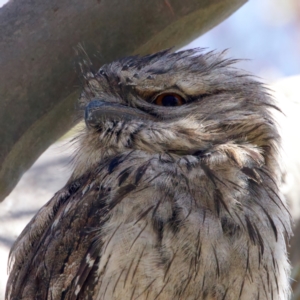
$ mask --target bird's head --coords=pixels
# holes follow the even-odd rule
[[[80,98],[80,103],[84,105],[86,129],[81,142],[85,155],[84,161],[96,161],[100,157],[114,155],[121,152],[133,150],[139,150],[151,153],[167,153],[182,156],[188,155],[201,156],[210,155],[216,147],[224,147],[228,144],[235,145],[250,145],[265,157],[273,150],[278,134],[270,113],[269,109],[273,107],[273,102],[261,84],[248,75],[234,68],[235,60],[224,59],[224,53],[209,52],[204,54],[202,50],[197,49],[172,53],[168,50],[142,57],[137,56],[124,58],[109,64],[105,65],[96,72],[88,72],[85,76],[85,86]]]

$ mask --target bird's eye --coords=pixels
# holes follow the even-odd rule
[[[179,95],[174,93],[163,93],[165,94],[160,94],[153,102],[154,104],[162,106],[180,106],[186,103],[185,99]]]

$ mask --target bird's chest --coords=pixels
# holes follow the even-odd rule
[[[100,278],[99,299],[163,299],[170,299],[176,295],[175,299],[199,299],[194,296],[200,294],[200,276],[202,281],[204,269],[200,266],[204,263],[203,255],[210,257],[212,253],[210,243],[206,245],[203,241],[208,235],[220,236],[221,232],[219,224],[208,224],[213,217],[208,211],[204,213],[203,209],[196,203],[191,194],[192,189],[200,189],[191,182],[188,189],[181,176],[173,170],[166,170],[162,174],[161,168],[148,167],[146,171],[140,166],[122,182],[119,192],[113,193],[108,200],[108,204],[115,202],[109,213],[108,219],[102,229],[101,238],[103,244],[98,271]],[[121,171],[116,173],[120,177],[125,173]],[[115,182],[115,180],[107,178],[107,182]],[[218,268],[214,266],[214,273]]]
[[[210,243],[207,237],[210,233],[214,237],[220,236],[220,229],[212,223],[212,228],[206,228],[206,232],[200,238],[200,224],[203,220],[200,215],[194,212],[181,225],[179,220],[169,220],[165,222],[156,220],[148,206],[142,205],[141,210],[131,222],[121,221],[117,218],[107,223],[108,232],[104,239],[104,244],[99,269],[102,274],[101,279],[101,296],[105,299],[201,299],[201,288],[205,275],[209,283],[204,284],[206,288],[211,285],[211,280],[219,274],[224,267],[223,260],[227,255],[226,251],[216,249],[217,245],[215,238]],[[128,218],[131,219],[136,212],[128,210]],[[220,255],[220,266],[216,260],[216,255]]]
[[[98,269],[97,299],[212,299],[216,300],[223,299],[228,295],[230,299],[253,299],[257,293],[258,289],[263,289],[260,278],[266,276],[266,271],[257,264],[260,255],[258,246],[249,244],[249,237],[234,228],[234,219],[229,223],[224,222],[225,213],[220,209],[216,208],[213,185],[201,169],[183,173],[174,168],[159,166],[145,163],[134,168],[124,178],[127,168],[120,169],[106,177],[106,185],[114,185],[109,190],[113,191],[107,198],[108,213],[107,220],[103,225],[99,238],[102,244]],[[255,279],[247,268],[251,262],[255,267],[250,271],[258,273]],[[224,192],[222,201],[229,201],[233,196]],[[258,299],[268,299],[266,295]]]

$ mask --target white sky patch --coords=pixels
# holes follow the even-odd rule
[[[10,0],[0,0],[0,8],[9,1]]]

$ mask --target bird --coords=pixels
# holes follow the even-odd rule
[[[287,255],[287,246],[291,231],[290,213],[280,190],[282,171],[280,165],[280,136],[272,112],[278,109],[267,88],[253,76],[235,67],[238,60],[227,58],[227,52],[209,51],[198,48],[175,52],[170,49],[143,56],[136,55],[122,58],[95,70],[91,67],[82,74],[83,85],[79,100],[85,126],[76,139],[77,145],[72,175],[64,187],[60,190],[39,210],[14,243],[9,256],[9,277],[6,290],[6,300],[29,299],[91,299],[96,300],[119,299],[252,300],[284,300],[290,297],[290,267]]]

